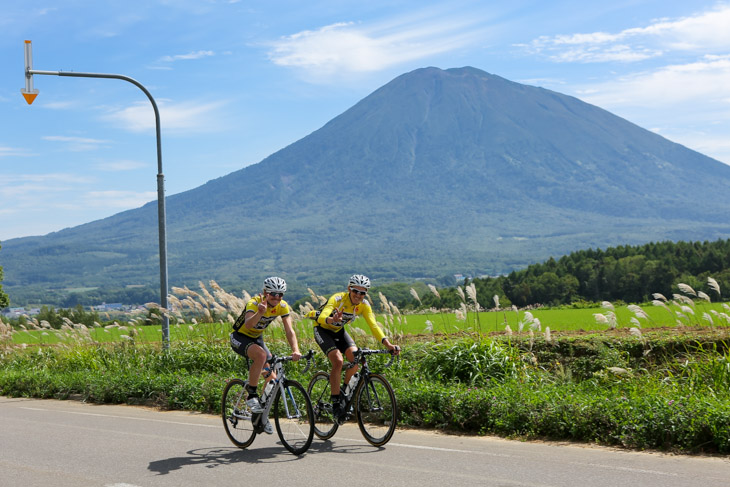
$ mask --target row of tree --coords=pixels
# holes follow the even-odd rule
[[[722,297],[707,285],[707,277],[715,278],[721,290],[730,285],[730,240],[718,240],[713,242],[659,242],[636,246],[619,246],[604,250],[592,249],[574,252],[557,260],[552,258],[504,276],[476,278],[471,282],[477,291],[477,299],[482,308],[495,308],[494,295],[498,296],[500,306],[558,305],[579,302],[623,301],[629,303],[649,302],[655,292],[669,297],[678,292],[677,283],[684,283],[707,294],[715,301]],[[404,309],[423,307],[458,308],[462,299],[456,288],[437,289],[438,297],[424,285],[414,285],[418,300],[409,292],[410,288],[395,284],[378,287],[373,294],[381,292]]]

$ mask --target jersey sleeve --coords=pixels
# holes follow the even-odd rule
[[[381,343],[385,336],[384,332],[377,322],[373,311],[369,303],[363,303],[363,310],[361,315],[365,320],[369,327],[374,337]]]
[[[333,294],[328,300],[325,306],[316,318],[317,323],[321,325],[326,325],[326,320],[332,313],[337,306],[339,302],[338,298],[338,294]]]

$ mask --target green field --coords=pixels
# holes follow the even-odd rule
[[[600,308],[573,309],[569,308],[544,308],[527,311],[516,311],[512,310],[458,313],[453,311],[445,312],[430,312],[403,315],[376,313],[377,319],[388,335],[397,339],[407,335],[457,335],[465,333],[504,334],[508,325],[513,334],[526,334],[532,331],[536,336],[545,333],[548,327],[551,333],[590,331],[600,332],[610,329],[609,324],[600,322],[595,318],[597,314],[605,316],[610,312],[616,313],[615,327],[620,329],[639,328],[643,330],[660,327],[729,327],[728,304],[699,301],[692,306],[682,307],[673,303],[666,307],[649,305],[639,307],[647,316],[639,318],[628,306],[618,306],[614,309]],[[152,343],[161,341],[161,329],[159,325],[144,326],[129,325],[88,328],[79,325],[62,330],[17,330],[4,339],[13,344],[42,344],[69,343],[87,340],[91,342],[107,342],[128,341],[136,343]],[[170,340],[188,340],[202,338],[214,340],[227,339],[230,329],[229,322],[206,323],[196,321],[191,324],[170,324]],[[312,339],[312,320],[294,318],[295,330],[301,342]],[[363,319],[359,318],[348,329],[359,344],[361,337],[370,336],[369,328]],[[275,323],[266,331],[266,338],[272,340],[284,339],[283,327]],[[530,315],[538,321],[529,320]]]
[[[481,331],[482,333],[505,332],[507,324],[514,333],[519,332],[521,320],[523,323],[522,332],[527,332],[530,328],[530,324],[526,322],[526,311],[508,311],[468,312],[465,320],[458,320],[454,312],[444,313],[410,314],[405,316],[405,320],[395,317],[394,325],[386,325],[391,331],[404,334],[420,334],[433,332],[450,334],[461,331]],[[638,327],[642,329],[647,328],[683,326],[730,326],[726,318],[720,314],[729,312],[723,303],[697,303],[693,309],[694,315],[684,312],[686,318],[680,319],[675,312],[682,311],[677,305],[671,305],[667,308],[655,306],[640,306],[648,318],[639,318],[625,306],[617,307],[613,310],[616,316],[616,328]],[[544,331],[548,326],[552,332],[569,331],[606,331],[610,326],[598,322],[595,314],[605,314],[612,310],[601,308],[572,309],[568,308],[545,308],[528,311],[532,316],[539,320],[539,330],[536,326],[533,332]],[[712,318],[712,323],[702,317],[705,313]],[[632,317],[638,320],[639,326],[631,322]],[[379,322],[384,323],[383,315],[379,315]],[[432,327],[427,326],[426,321],[431,321]]]

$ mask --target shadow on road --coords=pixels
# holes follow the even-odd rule
[[[361,444],[348,444],[346,440],[337,444],[330,441],[315,441],[305,455],[299,456],[292,455],[281,446],[271,447],[241,449],[232,447],[204,448],[187,451],[186,455],[153,461],[149,463],[148,470],[159,475],[165,475],[173,471],[182,469],[182,467],[203,465],[207,468],[214,468],[220,466],[241,463],[274,463],[296,461],[318,452],[344,453],[348,454],[359,453],[374,453],[383,449]]]

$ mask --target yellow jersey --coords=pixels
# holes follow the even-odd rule
[[[317,324],[323,328],[336,332],[342,330],[345,324],[353,322],[359,315],[363,317],[368,325],[374,337],[380,342],[385,338],[385,334],[377,322],[371,306],[365,298],[359,305],[355,305],[351,302],[348,291],[333,294],[327,302],[324,308],[319,312],[315,311],[308,314],[309,317],[314,319]],[[338,323],[327,324],[326,320],[332,313],[335,309],[342,310],[342,321]]]
[[[265,330],[269,325],[273,321],[279,316],[284,317],[290,315],[290,308],[283,298],[278,305],[272,308],[268,308],[257,324],[253,328],[249,329],[244,326],[246,316],[249,312],[258,313],[258,305],[262,302],[263,298],[261,295],[257,295],[248,302],[244,311],[238,318],[233,326],[234,331],[236,331],[252,338],[257,338],[262,335]]]

